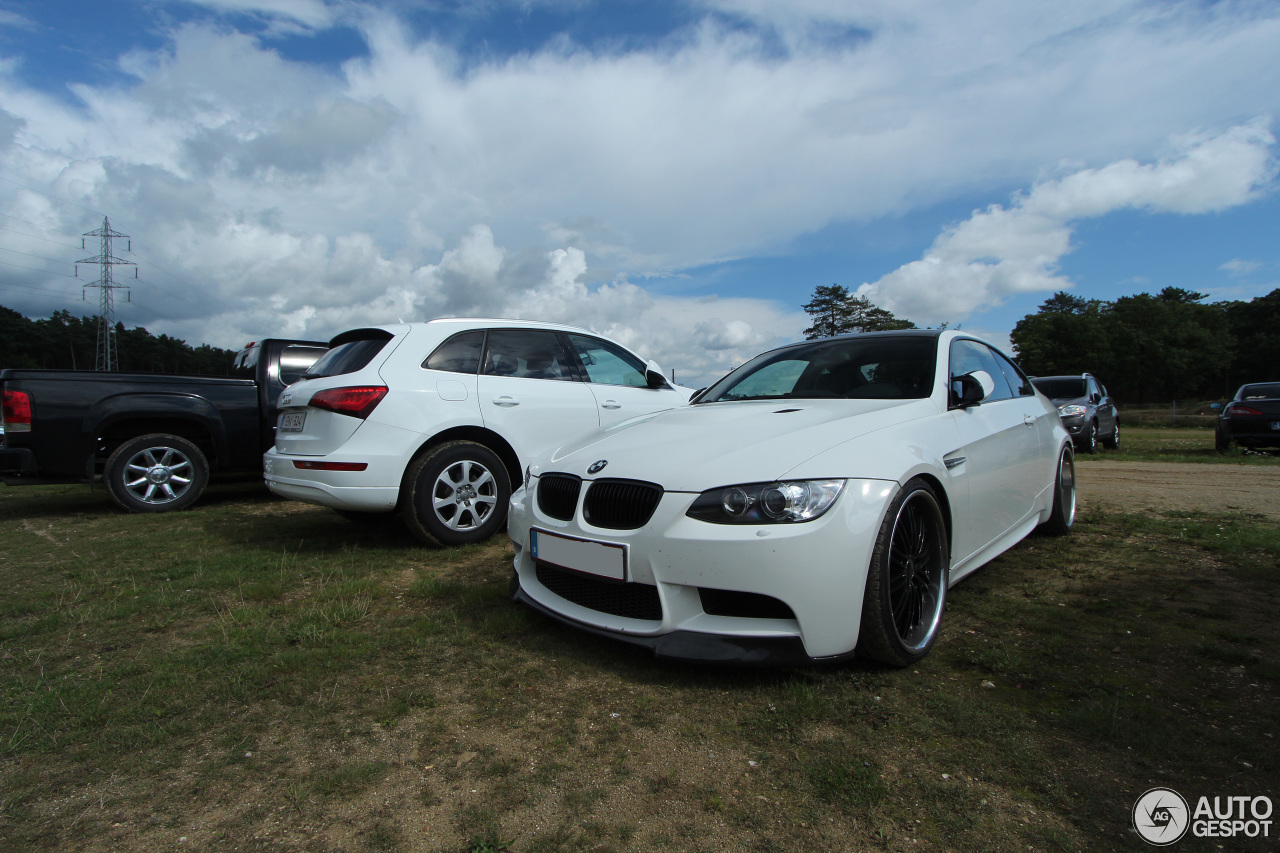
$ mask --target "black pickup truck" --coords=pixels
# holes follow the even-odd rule
[[[62,370],[0,369],[0,390],[3,396],[3,433],[0,437],[0,482],[10,485],[102,481],[112,500],[130,512],[164,512],[186,508],[201,496],[212,473],[261,472],[262,455],[274,442],[277,399],[285,386],[297,380],[328,348],[324,342],[268,339],[250,344],[235,356],[232,377],[132,374]]]

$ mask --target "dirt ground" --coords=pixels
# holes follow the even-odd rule
[[[1077,459],[1077,478],[1079,499],[1082,507],[1105,505],[1129,512],[1148,510],[1203,510],[1207,512],[1242,511],[1261,514],[1280,521],[1280,468],[1227,464],[1196,464],[1094,461]]]

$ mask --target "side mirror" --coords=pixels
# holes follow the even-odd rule
[[[995,387],[994,382],[988,372],[979,370],[954,378],[952,382],[953,407],[968,408],[980,404],[990,396]]]
[[[645,374],[647,387],[651,389],[669,389],[671,386],[661,372],[652,369],[648,369]]]
[[[1223,404],[1219,402],[1215,402],[1210,405],[1211,410],[1219,411],[1223,408]]]

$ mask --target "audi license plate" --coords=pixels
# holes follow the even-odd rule
[[[281,414],[278,425],[279,432],[298,432],[302,431],[304,425],[306,414],[305,410],[300,412],[289,412]]]
[[[535,560],[539,560],[564,568],[620,581],[625,580],[626,572],[626,552],[623,546],[587,540],[564,537],[535,529],[530,531],[531,552]]]

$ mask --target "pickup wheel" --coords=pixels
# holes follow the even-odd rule
[[[471,441],[451,441],[426,451],[411,462],[404,480],[402,515],[407,527],[418,538],[427,543],[450,547],[483,541],[499,531],[505,522],[511,490],[507,471],[500,458],[485,446]]]
[[[127,512],[152,513],[175,511],[187,508],[201,496],[209,481],[209,466],[205,456],[195,444],[181,437],[165,434],[151,434],[137,437],[124,442],[109,456],[104,473],[104,481],[111,499]]]

